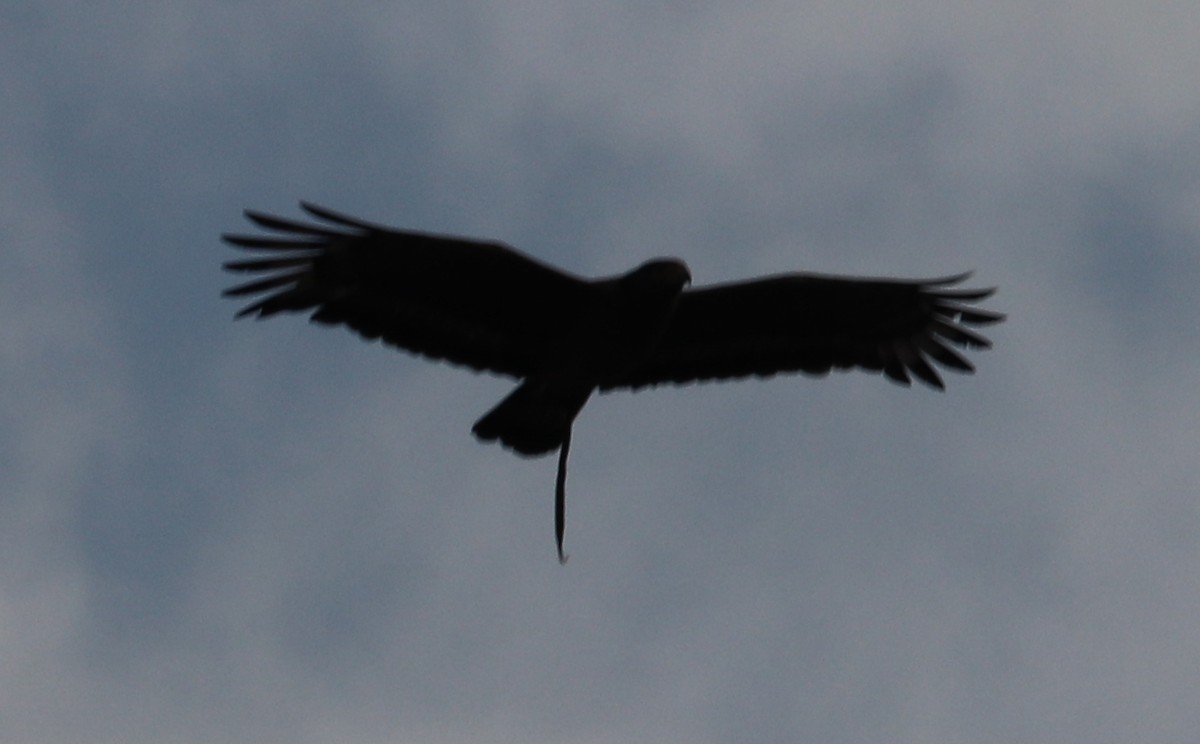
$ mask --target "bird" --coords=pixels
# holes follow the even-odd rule
[[[247,209],[243,214],[260,232],[222,235],[223,241],[254,256],[225,262],[224,270],[255,277],[224,290],[223,296],[251,300],[234,317],[266,318],[283,313],[307,313],[314,323],[347,327],[362,337],[435,360],[517,379],[517,386],[473,425],[473,435],[531,458],[559,452],[555,491],[555,535],[559,561],[564,563],[566,474],[573,422],[593,393],[793,373],[822,377],[833,371],[856,369],[876,373],[907,387],[915,379],[937,391],[945,387],[938,368],[969,374],[975,369],[959,350],[988,350],[992,343],[973,328],[1002,322],[1006,315],[978,307],[996,288],[962,288],[971,272],[920,280],[842,276],[799,272],[693,287],[689,267],[679,258],[654,258],[621,275],[588,279],[551,266],[499,241],[399,229],[359,219],[301,200],[306,222]]]

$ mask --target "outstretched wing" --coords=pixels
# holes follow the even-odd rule
[[[311,312],[313,322],[345,325],[370,340],[377,339],[429,357],[518,377],[535,372],[545,354],[563,337],[585,300],[591,284],[531,259],[500,243],[396,230],[364,222],[303,202],[301,207],[320,222],[298,222],[247,210],[246,217],[269,234],[261,235],[224,235],[223,240],[239,248],[264,252],[257,258],[227,262],[226,270],[265,275],[223,292],[228,297],[259,296],[237,314],[269,317],[280,312]]]
[[[670,326],[656,351],[634,370],[604,388],[638,388],[655,385],[794,372],[823,375],[834,369],[858,368],[882,372],[891,379],[908,386],[912,375],[935,388],[944,387],[934,364],[960,372],[973,372],[973,366],[954,348],[981,349],[990,347],[990,341],[969,328],[1001,321],[1005,316],[971,306],[993,294],[994,289],[954,289],[968,274],[918,281],[843,278],[808,274],[791,274],[747,282],[713,286],[684,292]]]

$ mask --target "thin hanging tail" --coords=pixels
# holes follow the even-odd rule
[[[556,481],[555,522],[555,530],[558,555],[560,565],[565,565],[569,557],[564,553],[563,546],[565,527],[565,503],[566,467],[569,454],[570,442],[570,431],[569,428],[560,448]]]
[[[485,441],[499,440],[503,445],[523,455],[530,456],[544,455],[558,449],[559,453],[555,492],[555,531],[559,562],[564,565],[569,558],[563,551],[565,527],[566,473],[570,445],[571,427],[575,418],[586,402],[594,388],[575,385],[554,386],[534,381],[525,381],[478,421],[472,430],[475,435]]]

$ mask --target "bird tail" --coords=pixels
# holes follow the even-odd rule
[[[528,379],[475,423],[472,430],[479,439],[486,441],[498,440],[506,447],[524,456],[535,456],[547,454],[559,448],[569,436],[572,423],[594,389],[590,386],[560,384],[556,385]]]

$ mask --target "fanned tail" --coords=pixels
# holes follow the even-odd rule
[[[498,441],[504,446],[524,456],[538,456],[548,454],[560,448],[568,436],[573,422],[594,388],[590,386],[568,385],[552,385],[529,379],[523,383],[475,423],[472,430],[479,439],[486,441]]]

